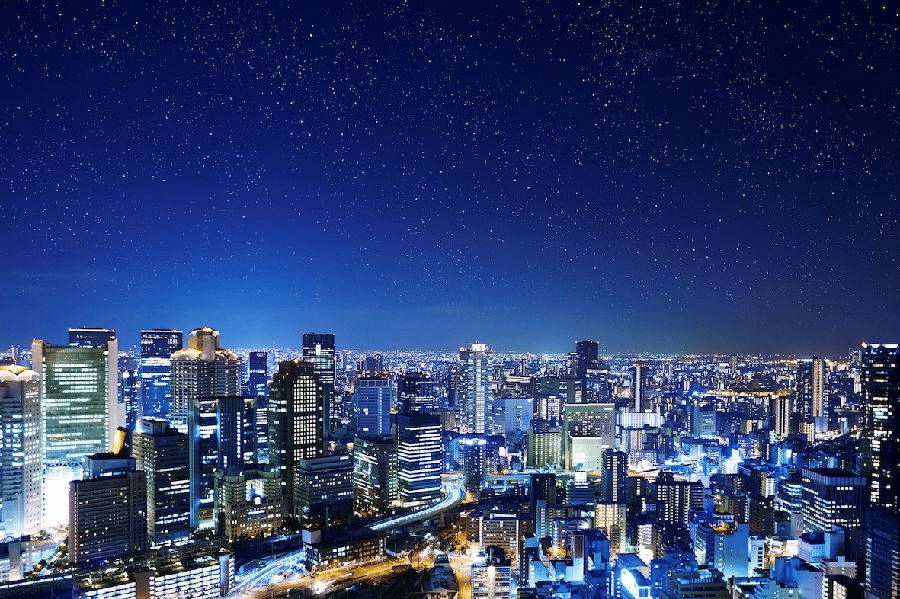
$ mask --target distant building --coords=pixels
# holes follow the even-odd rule
[[[640,412],[647,411],[646,387],[647,381],[647,365],[643,360],[638,360],[633,363],[632,372],[632,383],[634,412]]]
[[[435,388],[434,381],[429,374],[420,372],[407,372],[397,378],[398,394],[397,412],[428,412],[433,411],[439,408]]]
[[[148,329],[141,331],[140,346],[139,376],[141,385],[142,415],[163,418],[168,418],[171,407],[172,390],[171,385],[171,355],[183,348],[183,334],[180,330],[172,329]]]
[[[584,340],[576,342],[575,356],[576,360],[574,369],[576,376],[585,377],[589,369],[593,369],[597,368],[599,360],[599,342],[590,340]]]
[[[38,532],[41,528],[42,518],[42,463],[41,440],[43,425],[40,399],[41,385],[37,372],[20,366],[6,365],[0,367],[0,540],[9,536],[16,538]]]
[[[461,376],[458,401],[460,414],[460,432],[470,434],[491,434],[490,416],[492,412],[493,397],[492,392],[492,365],[493,352],[487,345],[480,343],[472,343],[469,348],[460,348]]]

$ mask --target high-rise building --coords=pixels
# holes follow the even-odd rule
[[[223,396],[219,397],[199,397],[192,400],[188,415],[189,439],[191,524],[192,528],[213,526],[214,488],[214,474],[217,470],[232,474],[240,473],[244,466],[256,463],[256,416],[255,397]]]
[[[319,374],[314,364],[297,360],[281,362],[271,384],[269,400],[269,459],[281,481],[285,516],[296,515],[294,500],[296,481],[296,472],[301,460],[317,458],[324,455],[326,433],[325,424],[325,393],[321,385]]]
[[[676,480],[671,472],[662,472],[657,475],[656,482],[656,507],[657,521],[663,523],[671,523],[687,530],[690,520],[691,510],[702,511],[703,507],[704,487],[702,481]]]
[[[145,551],[148,547],[146,479],[144,471],[135,471],[135,460],[131,458],[105,453],[85,458],[86,474],[85,479],[70,481],[68,550],[70,563],[98,563]]]
[[[132,437],[133,449],[137,469],[145,472],[147,489],[147,522],[149,543],[158,545],[182,540],[190,536],[190,481],[188,436],[172,428],[165,419],[143,418],[138,422],[136,430]]]
[[[580,403],[563,405],[563,457],[567,469],[599,470],[601,454],[604,449],[615,447],[615,407],[612,403],[595,404]]]
[[[460,348],[460,360],[462,364],[458,403],[460,407],[460,432],[470,434],[491,434],[490,415],[492,411],[492,370],[491,366],[493,351],[489,349],[487,345],[480,343],[474,343],[468,348]]]
[[[112,443],[118,427],[125,424],[124,411],[118,402],[117,341],[113,336],[101,347],[54,346],[35,339],[32,345],[32,367],[41,379],[41,398],[44,421],[43,449],[45,466],[80,466],[84,456],[105,451]]]
[[[878,508],[870,508],[866,515],[866,544],[865,593],[866,599],[900,599],[900,519],[895,511]]]
[[[231,351],[220,346],[220,335],[218,331],[208,327],[193,329],[189,334],[188,347],[177,351],[171,355],[172,389],[172,401],[170,413],[170,423],[178,430],[188,433],[188,414],[193,400],[199,397],[219,397],[240,395],[240,359]]]
[[[69,346],[75,347],[94,348],[106,347],[108,342],[116,339],[116,334],[113,329],[97,328],[69,328],[68,333],[69,337],[68,342]]]
[[[353,460],[354,511],[366,517],[379,516],[390,512],[398,496],[397,436],[390,436],[358,438],[354,438]]]
[[[232,471],[217,470],[214,475],[216,533],[232,542],[239,539],[270,536],[279,530],[282,520],[282,502],[280,485],[276,473],[264,468],[251,467]]]
[[[797,408],[802,421],[814,423],[818,417],[827,419],[829,414],[827,402],[828,398],[827,387],[826,362],[821,357],[813,356],[811,360],[799,360],[797,368],[797,380],[796,384]]]
[[[138,374],[138,360],[131,355],[123,355],[118,357],[118,402],[124,411],[125,417],[125,427],[129,430],[133,430],[137,422],[142,416],[141,389]]]
[[[140,341],[141,349],[139,368],[139,374],[141,383],[142,409],[142,415],[164,418],[168,418],[171,406],[172,391],[171,386],[171,355],[183,348],[183,335],[180,330],[170,329],[150,329],[141,331]]]
[[[632,372],[632,383],[634,406],[634,412],[641,412],[647,409],[646,393],[647,375],[647,367],[645,362],[641,360],[634,361]]]
[[[588,370],[597,368],[599,361],[599,342],[591,340],[584,340],[576,342],[575,356],[576,360],[575,367],[575,374],[580,377],[585,377]]]
[[[312,364],[319,378],[324,408],[323,414],[326,437],[331,433],[340,421],[340,407],[336,402],[335,379],[336,375],[335,344],[335,336],[330,333],[304,333],[303,338],[302,359]]]
[[[860,383],[865,414],[865,437],[870,442],[863,470],[871,476],[870,504],[897,512],[900,508],[900,406],[900,346],[896,344],[863,344],[862,349],[862,359],[860,371]]]
[[[409,412],[432,411],[438,408],[434,382],[428,373],[414,372],[407,372],[397,378],[398,392],[398,412]]]
[[[40,395],[40,381],[35,371],[14,365],[0,366],[0,539],[10,536],[18,537],[35,533],[41,529],[42,509],[42,463],[41,440],[42,425]]]
[[[863,515],[866,503],[868,486],[866,478],[846,471],[830,468],[803,468],[802,473],[802,514],[805,528],[809,531],[826,531],[836,526],[846,529],[859,528],[863,526]]]
[[[248,360],[248,376],[243,393],[246,396],[252,396],[256,397],[257,414],[256,418],[257,426],[257,453],[260,463],[268,463],[268,353],[264,351],[254,351],[249,353]]]
[[[397,415],[398,446],[398,491],[402,507],[415,507],[425,505],[440,498],[441,494],[441,478],[442,464],[441,421],[439,415],[423,413],[402,413]]]
[[[773,429],[775,434],[778,439],[786,439],[795,429],[794,399],[789,395],[785,394],[774,394],[771,400],[771,409],[773,416]]]
[[[298,518],[303,526],[315,529],[328,527],[342,520],[346,521],[352,515],[354,498],[353,481],[353,461],[350,455],[330,455],[316,458],[300,460],[295,471],[296,482],[293,492],[293,505],[296,511],[294,516]]]
[[[387,374],[375,374],[357,378],[353,394],[353,419],[357,436],[381,436],[391,434],[391,408],[395,406],[397,401],[397,388],[395,380]]]
[[[627,486],[628,454],[611,449],[603,450],[599,495],[599,501],[610,503],[625,503],[627,499]]]

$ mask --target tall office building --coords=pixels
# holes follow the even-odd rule
[[[42,463],[41,440],[42,424],[40,398],[40,382],[35,371],[14,365],[0,366],[0,539],[31,534],[41,530],[42,506]]]
[[[433,380],[429,374],[420,372],[407,372],[397,378],[398,394],[398,412],[409,412],[432,411],[438,409],[437,397]]]
[[[460,432],[468,434],[491,434],[490,416],[492,412],[493,399],[492,394],[492,371],[491,366],[493,351],[489,349],[487,345],[480,343],[474,343],[468,348],[460,348],[461,374],[458,402],[460,409]]]
[[[70,328],[68,331],[68,344],[73,347],[94,348],[106,347],[108,342],[116,339],[116,334],[113,329],[97,328]]]
[[[846,471],[829,468],[803,468],[802,473],[802,514],[805,528],[809,531],[826,531],[835,526],[847,529],[859,528],[863,526],[863,515],[867,498],[867,478]]]
[[[301,460],[317,458],[324,455],[326,433],[325,424],[325,393],[321,385],[319,374],[314,364],[297,360],[280,362],[278,371],[274,374],[270,389],[269,402],[269,463],[273,465],[281,481],[285,515],[295,515],[294,496],[297,469]]]
[[[585,377],[589,369],[596,369],[599,363],[599,345],[597,341],[589,340],[576,341],[575,358],[575,374],[579,377]]]
[[[147,517],[148,539],[151,544],[163,544],[186,539],[190,534],[190,481],[188,436],[170,427],[165,419],[143,418],[138,422],[136,430],[132,437],[133,451],[137,470],[145,472],[147,492]]]
[[[300,460],[295,472],[296,482],[293,492],[292,502],[296,512],[294,516],[298,518],[303,526],[315,529],[329,527],[340,521],[347,521],[352,514],[354,498],[353,485],[353,461],[350,455],[330,455],[316,458]]]
[[[124,411],[118,401],[117,340],[113,337],[108,339],[104,347],[54,346],[35,339],[32,345],[32,368],[40,378],[42,408],[44,416],[43,446],[45,466],[80,467],[83,456],[105,451],[113,442],[117,428],[125,424]]]
[[[191,527],[207,527],[213,525],[214,489],[214,474],[216,470],[231,474],[238,474],[246,464],[256,463],[256,419],[255,398],[238,396],[199,397],[192,400],[188,415],[189,441]]]
[[[268,353],[263,351],[254,351],[249,353],[248,360],[248,376],[243,394],[247,396],[252,396],[256,398],[257,414],[256,418],[257,424],[257,453],[260,463],[268,463]]]
[[[797,368],[797,380],[796,385],[797,407],[801,420],[805,422],[813,422],[818,418],[827,418],[829,414],[827,402],[828,397],[826,367],[825,360],[814,355],[811,360],[799,360]]]
[[[302,358],[313,365],[318,376],[324,403],[324,428],[327,437],[332,432],[339,422],[341,409],[337,402],[335,387],[336,366],[335,355],[335,338],[333,334],[327,333],[304,333],[303,338]]]
[[[632,372],[632,384],[634,404],[634,412],[641,412],[647,409],[646,393],[647,375],[647,367],[645,362],[641,360],[634,361]]]
[[[773,431],[778,439],[785,439],[796,429],[793,425],[795,420],[794,407],[794,400],[790,395],[784,394],[774,394],[771,399],[771,410],[773,417]]]
[[[863,344],[862,349],[862,359],[860,373],[860,382],[865,413],[865,437],[871,445],[867,452],[864,468],[871,478],[870,504],[895,512],[900,511],[900,346],[896,344]]]
[[[703,511],[704,486],[701,481],[676,480],[671,472],[662,472],[657,475],[656,482],[656,513],[658,522],[675,524],[687,530],[690,520],[690,514],[692,510]]]
[[[136,471],[134,458],[105,453],[85,458],[85,479],[70,482],[68,551],[70,563],[95,564],[146,551],[148,547],[146,477],[144,471]]]
[[[391,431],[391,409],[397,404],[397,388],[395,380],[387,374],[376,374],[357,378],[353,394],[353,419],[357,436],[364,437],[389,435]]]
[[[603,450],[599,498],[600,502],[615,503],[626,503],[627,481],[628,457],[626,453],[611,449]]]
[[[178,430],[188,433],[188,414],[192,401],[199,397],[219,397],[240,395],[240,360],[233,352],[220,346],[220,335],[218,331],[208,327],[193,329],[189,334],[188,347],[177,351],[171,355],[172,399],[170,414],[171,424]]]
[[[398,496],[397,463],[397,437],[392,435],[379,437],[355,438],[353,450],[353,468],[354,512],[367,517],[384,515],[390,512]]]
[[[180,330],[170,329],[148,329],[141,331],[140,338],[141,350],[139,368],[139,374],[141,383],[142,415],[163,418],[168,418],[171,406],[172,391],[171,386],[171,355],[183,348],[183,335]]]
[[[123,355],[118,357],[118,402],[124,411],[125,417],[125,427],[129,430],[133,430],[137,422],[142,416],[141,390],[138,375],[138,360],[128,355]]]
[[[400,501],[403,507],[413,507],[425,505],[441,497],[442,448],[441,439],[442,429],[440,417],[436,414],[420,413],[402,413],[397,415],[398,447],[398,489]]]
[[[866,599],[900,599],[900,519],[896,512],[873,507],[866,512],[866,542],[865,595]]]

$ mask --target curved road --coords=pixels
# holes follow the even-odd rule
[[[268,586],[273,578],[280,573],[289,569],[297,569],[305,560],[305,551],[301,549],[269,559],[267,563],[248,573],[236,581],[229,596],[254,595],[257,589]],[[465,496],[465,490],[462,475],[454,475],[442,484],[445,495],[440,501],[415,512],[382,520],[370,526],[373,530],[383,530],[388,528],[402,526],[418,521],[427,519],[436,514],[448,509],[461,502]]]

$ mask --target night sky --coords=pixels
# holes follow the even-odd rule
[[[299,345],[302,331],[333,331],[341,347],[396,349],[450,348],[479,339],[501,350],[566,351],[577,338],[596,338],[604,351],[733,351],[841,355],[858,342],[900,339],[900,16],[896,2],[757,2],[603,2],[383,2],[266,4],[188,2],[150,7],[141,2],[5,2],[0,10],[0,233],[4,252],[0,343],[28,343],[33,336],[64,344],[69,326],[114,326],[129,346],[141,328],[215,326],[228,347]]]

